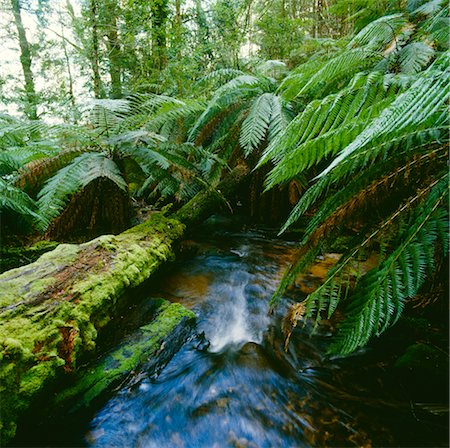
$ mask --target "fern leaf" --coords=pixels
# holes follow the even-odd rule
[[[247,116],[242,125],[240,136],[240,143],[246,155],[247,156],[262,143],[266,136],[270,125],[272,112],[272,97],[275,96],[271,93],[265,93],[257,98],[253,103]]]

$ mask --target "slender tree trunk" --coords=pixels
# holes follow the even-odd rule
[[[75,98],[73,90],[73,78],[70,63],[69,55],[68,55],[66,43],[64,33],[64,28],[61,17],[60,15],[61,27],[62,44],[64,56],[66,64],[69,87],[68,89],[68,93],[72,108],[72,115],[73,123],[77,123],[76,110],[76,105]]]
[[[19,0],[11,0],[11,4],[18,35],[20,48],[21,52],[20,59],[24,76],[25,84],[25,88],[27,103],[25,110],[26,115],[33,120],[37,120],[37,101],[36,94],[31,66],[31,54],[30,47],[23,24],[21,14],[21,8]]]
[[[152,15],[152,53],[156,63],[157,70],[162,70],[167,64],[167,45],[166,26],[168,14],[168,9],[167,0],[152,0],[150,4]]]
[[[204,54],[207,56],[210,61],[212,61],[214,57],[210,45],[210,35],[209,28],[207,20],[205,13],[201,4],[201,0],[195,0],[196,10],[196,14],[195,18],[197,27],[198,28],[197,35],[198,44],[199,44],[205,48]]]
[[[175,3],[175,20],[177,28],[178,29],[182,28],[181,27],[181,0],[176,0]]]
[[[111,81],[111,98],[122,98],[121,63],[121,47],[118,32],[117,22],[118,10],[118,6],[116,0],[109,0],[106,5],[105,26],[107,30],[106,34],[109,60],[109,70]]]
[[[91,64],[93,75],[93,80],[94,94],[96,98],[102,98],[102,90],[100,74],[99,67],[99,50],[98,27],[98,9],[97,0],[90,0],[90,11],[91,27],[92,47]]]

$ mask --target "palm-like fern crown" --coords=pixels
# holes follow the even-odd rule
[[[206,108],[194,124],[188,135],[188,141],[201,145],[224,151],[221,155],[226,160],[232,155],[226,151],[235,148],[237,134],[239,137],[238,144],[244,155],[248,156],[254,151],[261,148],[284,130],[292,118],[291,104],[275,93],[278,87],[278,80],[267,75],[274,74],[281,77],[286,70],[286,66],[278,61],[267,61],[256,68],[256,74],[248,74],[235,70],[221,70],[212,73],[204,78],[202,82],[223,82],[215,91]]]
[[[339,231],[354,223],[363,223],[360,231],[322,285],[305,300],[305,315],[319,320],[325,316],[330,317],[341,301],[346,319],[341,325],[332,352],[348,353],[367,343],[372,335],[379,335],[398,319],[407,300],[417,294],[433,267],[435,258],[447,253],[448,237],[448,109],[450,74],[446,32],[440,19],[448,16],[448,8],[443,2],[433,1],[410,6],[410,17],[400,14],[383,17],[368,25],[351,40],[346,49],[329,60],[319,59],[311,61],[295,70],[280,86],[281,95],[306,107],[269,145],[262,156],[260,164],[272,161],[275,165],[267,177],[267,188],[286,183],[307,170],[317,173],[313,183],[294,208],[282,230],[292,225],[308,210],[318,207],[309,223],[296,263],[287,272],[273,300],[277,300],[301,271],[308,267]],[[378,264],[366,273],[355,274],[355,263],[368,251],[378,251]]]
[[[124,100],[95,100],[82,111],[82,125],[57,124],[51,125],[41,122],[23,122],[6,116],[1,118],[0,151],[1,186],[3,193],[0,208],[7,209],[32,219],[41,230],[46,230],[52,221],[60,215],[74,194],[83,190],[97,179],[108,179],[120,190],[127,190],[126,174],[120,161],[130,158],[140,170],[144,183],[137,191],[143,195],[149,191],[156,195],[182,200],[192,196],[205,183],[212,168],[222,164],[216,156],[191,145],[182,145],[176,142],[184,140],[184,134],[177,136],[176,129],[187,127],[206,106],[200,101],[181,101],[162,95],[136,95]]]

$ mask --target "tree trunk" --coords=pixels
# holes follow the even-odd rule
[[[107,32],[106,34],[109,60],[109,70],[111,81],[111,98],[122,98],[121,65],[121,47],[118,32],[117,21],[118,11],[118,7],[115,0],[109,0],[106,4],[105,25]]]
[[[96,98],[102,98],[102,89],[100,73],[99,66],[99,49],[98,26],[98,9],[97,0],[90,0],[90,19],[92,44],[91,65],[92,70],[93,74],[93,82],[94,94]]]
[[[72,120],[76,125],[77,121],[76,104],[73,88],[73,79],[70,61],[67,49],[66,40],[64,34],[64,27],[60,12],[60,22],[61,28],[62,44],[65,62],[66,62],[67,73],[69,86],[68,87],[68,93],[72,108]]]
[[[167,64],[167,44],[166,27],[169,10],[168,9],[167,0],[151,0],[150,5],[152,16],[152,53],[155,60],[157,69],[162,70]]]
[[[19,0],[11,0],[11,4],[18,35],[20,48],[21,52],[20,59],[24,76],[25,84],[25,89],[27,101],[25,112],[28,117],[33,120],[37,120],[37,100],[31,65],[32,64],[30,47],[23,24],[21,14],[21,8]]]

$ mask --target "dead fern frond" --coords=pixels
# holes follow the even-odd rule
[[[17,187],[26,192],[31,196],[35,197],[45,181],[51,177],[60,169],[65,166],[84,151],[80,149],[71,149],[62,151],[57,155],[49,158],[45,158],[33,161],[25,165],[20,171],[15,183]]]
[[[289,309],[283,320],[282,325],[282,331],[285,338],[284,346],[284,350],[287,352],[291,336],[298,323],[304,315],[306,310],[305,303],[300,301],[299,303],[295,303],[289,307]]]

